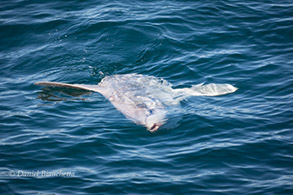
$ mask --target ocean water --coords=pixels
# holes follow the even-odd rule
[[[268,0],[253,1],[247,0],[190,1],[128,0],[123,1],[83,0],[62,1],[52,0],[2,0],[0,6],[0,194],[195,194],[293,194],[293,112],[292,96],[293,72],[293,3],[289,0],[278,1]],[[211,97],[191,97],[182,101],[178,125],[168,129],[160,129],[154,134],[127,119],[119,112],[100,94],[35,86],[33,82],[52,81],[69,83],[98,84],[105,76],[131,73],[143,74],[165,79],[176,88],[185,87],[201,83],[228,83],[240,89],[233,94]]]

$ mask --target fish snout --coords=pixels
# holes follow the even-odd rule
[[[146,118],[145,123],[145,125],[150,132],[154,132],[156,131],[165,123],[166,119],[165,120],[166,114],[165,116],[166,112],[163,110],[158,110],[158,109],[152,112],[154,113],[150,115]]]

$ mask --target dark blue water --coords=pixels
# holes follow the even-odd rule
[[[293,158],[292,154],[293,106],[292,102],[293,66],[293,4],[291,0],[275,1],[271,0],[251,1],[242,0],[196,1],[108,1],[88,0],[84,1],[2,0],[0,4],[0,66],[0,194],[178,194],[293,194]],[[107,75],[123,74],[136,73],[154,76],[168,80],[175,88],[186,87],[200,83],[228,83],[240,88],[235,93],[214,97],[190,97],[181,103],[180,121],[177,127],[152,133],[128,120],[98,93],[84,94],[72,90],[66,92],[55,89],[43,89],[32,84],[39,81],[56,81],[68,83],[96,84]]]

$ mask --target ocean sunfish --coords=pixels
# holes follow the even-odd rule
[[[100,93],[113,104],[113,106],[128,118],[132,120],[137,124],[145,126],[149,131],[154,132],[167,121],[168,108],[178,105],[181,100],[189,96],[216,96],[235,92],[237,88],[229,84],[204,84],[194,85],[189,88],[185,88],[173,89],[171,84],[165,80],[151,76],[150,76],[133,73],[131,74],[122,74],[104,77],[98,85],[74,84],[68,84],[56,82],[37,82],[35,85],[51,87],[61,87],[86,90]]]

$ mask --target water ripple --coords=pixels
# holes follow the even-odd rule
[[[1,66],[0,103],[0,174],[3,194],[57,193],[62,194],[106,193],[111,194],[168,194],[180,191],[185,194],[219,193],[224,194],[291,194],[292,190],[292,91],[292,1],[254,1],[200,1],[196,2],[170,1],[97,1],[93,0],[64,2],[58,1],[43,2],[19,0],[14,2],[4,0],[0,5],[0,62]],[[202,83],[229,83],[240,89],[235,93],[216,97],[190,97],[181,102],[181,108],[168,120],[178,124],[152,134],[127,119],[99,94],[37,87],[32,84],[42,80],[89,84],[98,84],[106,75],[136,73],[150,75],[168,80],[176,89]],[[61,171],[74,171],[74,177],[58,178],[13,177],[19,171]]]

